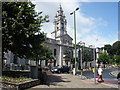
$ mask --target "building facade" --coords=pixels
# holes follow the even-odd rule
[[[54,61],[54,66],[58,65],[62,66],[63,65],[67,65],[69,64],[70,66],[71,59],[73,55],[73,47],[72,40],[73,40],[67,33],[67,27],[66,29],[67,25],[67,21],[63,12],[63,10],[61,6],[62,5],[60,5],[55,16],[54,23],[54,31],[50,34],[52,34],[53,38],[48,38],[44,43],[45,45],[49,47],[52,51],[53,56],[55,60]],[[66,55],[69,56],[69,60],[66,60]]]

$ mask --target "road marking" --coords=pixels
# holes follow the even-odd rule
[[[46,75],[54,75],[59,76],[64,75],[66,74],[60,74],[50,73]]]
[[[108,74],[113,77],[116,77],[117,78],[115,75],[111,74],[111,72]]]

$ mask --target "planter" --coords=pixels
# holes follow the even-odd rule
[[[31,87],[39,84],[41,82],[37,79],[33,79],[35,80],[24,81],[26,82],[16,83],[3,81],[2,80],[3,88],[16,88],[17,90],[22,89],[30,88]]]

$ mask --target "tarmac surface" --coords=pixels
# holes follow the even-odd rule
[[[109,85],[111,84],[107,82],[110,80],[100,83],[96,82],[95,84],[94,79],[86,79],[82,78],[81,80],[81,76],[69,74],[56,74],[48,73],[48,79],[45,85],[40,85],[33,87],[29,89],[26,90],[32,90],[36,88],[109,88],[113,90],[114,88],[118,88],[118,85],[114,84],[116,85]]]

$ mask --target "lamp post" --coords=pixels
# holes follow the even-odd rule
[[[75,8],[77,9],[75,10],[71,13],[70,14],[70,15],[74,14],[74,34],[75,44],[75,75],[76,73],[77,66],[76,65],[77,65],[76,58],[76,22],[75,11],[79,10],[79,8]]]
[[[96,85],[96,74],[95,76],[96,72],[96,64],[95,53],[96,49],[94,47],[93,49],[93,53],[94,57],[93,55],[94,59],[94,82]]]
[[[79,45],[82,47],[80,51],[81,51],[80,55],[81,53],[80,58],[80,63],[81,65],[80,64],[81,68],[81,80],[82,78],[82,69],[83,69],[82,65],[83,53],[82,55],[83,51],[83,48],[84,50],[85,43],[80,41],[78,44]]]
[[[96,50],[94,45],[91,45],[89,46],[93,48],[93,56],[94,68],[94,82],[96,85],[96,60],[95,56],[96,52],[95,54]]]

